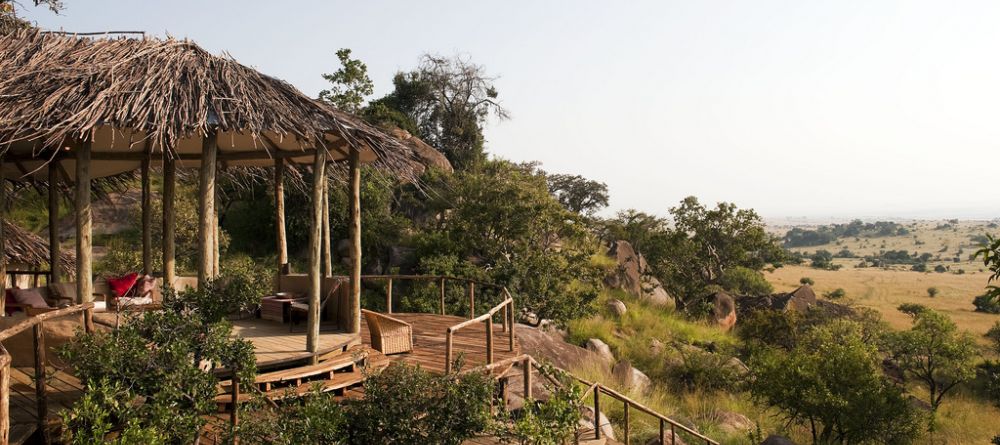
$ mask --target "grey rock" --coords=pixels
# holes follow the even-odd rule
[[[608,345],[599,339],[592,339],[587,340],[585,347],[586,349],[596,353],[605,361],[610,364],[614,362],[615,358]]]

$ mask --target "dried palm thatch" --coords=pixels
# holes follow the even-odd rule
[[[25,267],[35,270],[43,270],[49,267],[49,244],[38,236],[3,218],[4,241],[3,250],[7,264],[18,268]],[[61,270],[71,273],[75,270],[75,256],[63,249],[60,256]]]
[[[243,66],[228,56],[214,56],[187,40],[144,38],[93,39],[23,30],[0,37],[0,147],[0,152],[13,149],[29,150],[35,158],[54,157],[60,148],[82,141],[113,140],[109,145],[119,151],[136,151],[137,147],[174,157],[192,147],[200,147],[200,138],[212,131],[219,133],[220,149],[224,142],[236,147],[264,150],[271,155],[312,149],[329,151],[332,159],[343,158],[344,145],[363,150],[380,169],[409,176],[410,149],[395,138],[353,116],[313,100],[285,82]]]

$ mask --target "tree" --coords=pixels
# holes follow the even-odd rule
[[[1000,279],[1000,238],[995,238],[990,235],[986,235],[987,241],[980,250],[976,252],[974,258],[983,257],[983,264],[990,270],[990,275],[987,282],[986,291],[982,296],[976,298],[974,302],[977,311],[997,313],[1000,313],[1000,286],[992,285],[996,280]]]
[[[626,209],[618,212],[614,218],[603,221],[598,225],[601,239],[607,242],[622,240],[628,241],[636,252],[647,257],[651,255],[656,256],[658,251],[667,232],[667,221],[657,216],[633,209]]]
[[[939,289],[935,287],[928,287],[927,292],[928,296],[932,298],[936,297],[939,293]]]
[[[911,316],[913,320],[913,325],[910,330],[891,333],[887,335],[887,344],[891,355],[905,373],[921,382],[929,390],[928,401],[935,413],[946,395],[957,386],[975,377],[975,359],[977,355],[975,340],[967,333],[959,332],[955,323],[945,315],[920,305],[908,304],[899,306],[900,311]]]
[[[606,184],[596,181],[587,179],[579,175],[559,174],[549,174],[547,178],[550,192],[557,198],[562,205],[572,212],[584,215],[591,215],[609,204],[608,188]]]
[[[807,331],[792,349],[766,348],[757,351],[750,360],[751,373],[750,394],[756,399],[780,410],[788,422],[807,426],[811,432],[813,443],[870,443],[903,444],[911,443],[920,433],[920,422],[916,411],[908,402],[901,390],[883,376],[880,356],[876,348],[863,338],[861,326],[847,321],[836,321],[828,325]]]
[[[356,59],[351,59],[351,49],[343,48],[338,50],[336,54],[341,66],[337,71],[331,74],[322,74],[323,78],[332,84],[331,89],[320,91],[319,99],[332,104],[341,110],[351,113],[357,113],[361,111],[365,98],[373,93],[373,81],[368,77],[366,64]]]
[[[31,23],[20,18],[17,13],[17,8],[21,4],[15,0],[0,0],[0,35],[7,34],[20,29],[31,28]],[[53,12],[58,14],[64,7],[62,0],[31,0],[36,7],[43,5]]]
[[[654,273],[676,299],[678,308],[686,308],[686,303],[693,299],[703,297],[709,285],[721,285],[727,270],[738,267],[745,268],[758,273],[767,264],[780,265],[785,255],[774,238],[766,232],[763,221],[752,209],[739,209],[732,203],[720,203],[713,209],[705,208],[694,196],[683,199],[679,206],[669,209],[675,226],[656,236],[651,244],[656,247],[645,252],[646,259]]]
[[[812,278],[808,277],[804,277],[800,278],[799,283],[802,285],[807,285],[811,286],[815,284],[814,280]]]
[[[414,71],[397,73],[393,80],[394,92],[372,102],[364,113],[368,119],[382,125],[394,125],[416,134],[427,143],[443,152],[457,169],[469,168],[485,160],[483,125],[491,115],[502,121],[510,116],[499,102],[499,94],[494,85],[496,78],[487,75],[484,68],[461,56],[449,58],[424,54],[418,67]]]
[[[826,250],[817,250],[810,258],[812,267],[820,269],[828,269],[832,268],[833,264],[833,254]]]

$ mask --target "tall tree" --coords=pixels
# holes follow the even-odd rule
[[[14,0],[0,0],[0,35],[9,33],[19,29],[23,29],[31,27],[31,23],[19,17],[17,13],[17,8],[21,4]],[[64,8],[62,0],[32,0],[35,6],[46,5],[53,13],[58,13]]]
[[[599,210],[608,206],[609,200],[607,184],[585,178],[579,175],[561,174],[548,174],[547,179],[550,193],[554,195],[564,207],[573,212],[583,215],[592,215]]]
[[[359,113],[367,96],[373,95],[373,81],[368,77],[366,64],[359,60],[351,58],[351,50],[347,48],[341,48],[336,53],[341,66],[335,73],[321,75],[323,78],[332,84],[330,88],[319,93],[319,99],[330,103],[342,110],[352,113]]]
[[[510,116],[498,100],[499,94],[494,85],[496,78],[487,75],[484,68],[461,56],[447,57],[424,55],[416,70],[398,73],[394,78],[394,92],[372,102],[364,114],[378,124],[391,124],[415,133],[425,141],[443,152],[456,168],[462,169],[480,164],[485,158],[483,126],[490,116],[503,120]]]

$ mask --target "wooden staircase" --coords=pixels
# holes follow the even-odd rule
[[[355,345],[342,352],[330,353],[320,357],[320,361],[315,364],[284,369],[258,374],[252,389],[241,389],[237,399],[239,403],[246,402],[259,395],[273,401],[304,396],[313,391],[333,392],[338,396],[345,396],[348,390],[360,386],[368,374],[379,372],[389,364],[389,359],[378,351],[366,345]],[[222,381],[219,388],[219,395],[215,398],[221,412],[232,409],[232,381]]]

